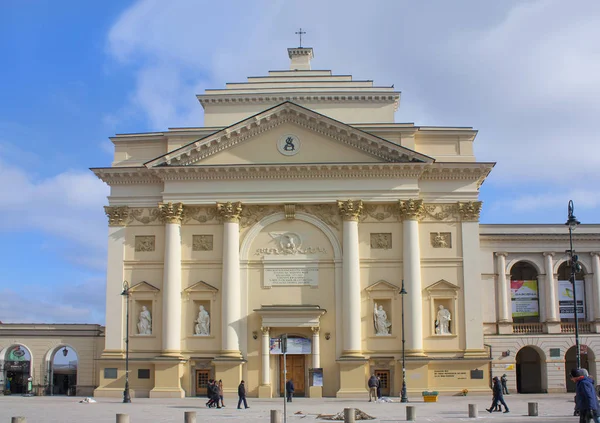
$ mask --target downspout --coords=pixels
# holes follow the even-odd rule
[[[492,349],[492,345],[488,344],[485,344],[483,345],[489,349],[489,357],[490,361],[489,372],[489,385],[491,389],[492,387],[492,376],[493,378],[492,363],[493,358]]]

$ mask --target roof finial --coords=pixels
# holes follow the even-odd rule
[[[302,35],[307,33],[304,30],[303,32],[301,27],[299,30],[300,31],[295,32],[295,34],[298,34],[300,39],[300,42],[299,47],[302,48]]]

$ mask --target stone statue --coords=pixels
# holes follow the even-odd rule
[[[210,315],[205,309],[203,305],[200,305],[199,308],[198,318],[194,321],[196,322],[195,329],[195,335],[201,335],[206,336],[210,335]]]
[[[378,306],[375,302],[373,315],[374,317],[374,324],[376,335],[388,335],[390,332],[391,323],[387,319],[387,315],[385,311],[381,305]]]
[[[137,326],[139,335],[152,335],[152,320],[151,315],[146,306],[142,306],[142,311],[140,312],[139,319]]]
[[[439,305],[439,310],[437,314],[436,327],[436,334],[440,334],[444,335],[447,334],[451,334],[449,326],[451,319],[451,314],[449,310],[445,309],[443,305]]]

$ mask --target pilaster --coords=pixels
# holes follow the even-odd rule
[[[554,277],[554,272],[553,270],[554,266],[553,259],[554,253],[550,252],[544,252],[544,264],[545,270],[547,307],[546,322],[551,323],[560,322],[558,315],[558,288],[557,283]]]
[[[320,368],[320,337],[319,339],[320,331],[320,327],[311,327],[312,333],[312,369]],[[322,391],[324,387],[320,386],[309,386],[309,398],[321,398],[323,395]]]
[[[503,323],[510,322],[509,315],[508,286],[506,276],[506,262],[507,252],[496,252],[497,286],[497,295],[498,301],[497,305],[498,311],[498,322]]]
[[[270,378],[270,327],[261,327],[262,336],[261,337],[261,356],[262,360],[261,377],[261,383],[258,390],[258,398],[272,398],[272,388]]]

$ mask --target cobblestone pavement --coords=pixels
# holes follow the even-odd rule
[[[371,403],[354,399],[343,399],[329,398],[319,399],[295,398],[293,402],[287,404],[287,423],[328,422],[316,417],[320,414],[335,414],[348,407],[357,408],[375,417],[371,422],[406,422],[406,405],[416,406],[416,422],[509,422],[513,423],[530,422],[578,422],[578,418],[573,416],[573,394],[512,395],[505,397],[511,413],[489,413],[484,410],[491,404],[491,396],[478,395],[460,396],[440,396],[437,403],[423,403],[420,398],[408,398],[416,400],[408,404],[401,404],[398,398],[392,398],[393,403]],[[226,398],[226,409],[206,409],[204,398],[164,399],[149,399],[133,398],[131,404],[123,404],[119,399],[97,398],[97,403],[83,404],[80,397],[42,397],[0,396],[0,423],[10,422],[12,416],[26,416],[27,423],[48,422],[98,423],[103,422],[115,422],[117,413],[129,414],[131,423],[146,422],[180,423],[184,421],[184,411],[197,411],[197,422],[242,421],[246,423],[270,423],[270,409],[283,409],[283,399],[248,399],[250,409],[236,410],[237,398]],[[528,417],[528,402],[538,402],[539,417]],[[468,404],[478,404],[479,416],[477,420],[468,418]]]

